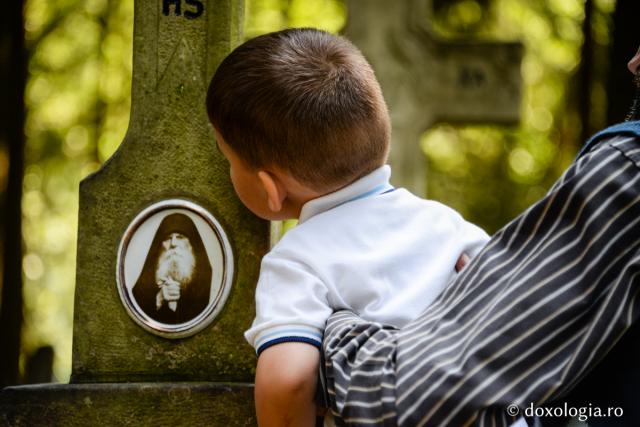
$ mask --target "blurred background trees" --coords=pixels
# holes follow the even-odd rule
[[[49,344],[55,349],[54,374],[56,379],[67,382],[70,371],[73,299],[79,181],[110,157],[124,137],[129,118],[132,42],[133,2],[129,0],[24,0],[24,37],[18,25],[19,11],[3,15],[0,47],[2,123],[0,138],[0,198],[3,263],[3,319],[19,319],[23,313],[20,367],[23,377],[28,357]],[[572,159],[584,138],[608,123],[622,121],[632,93],[631,80],[624,66],[640,44],[632,18],[640,15],[639,4],[629,0],[434,0],[434,27],[443,37],[519,40],[526,46],[522,69],[524,85],[519,127],[439,125],[427,131],[420,142],[428,163],[427,182],[428,196],[452,206],[492,233],[540,197]],[[347,21],[347,9],[343,0],[246,0],[245,36],[249,37],[290,26],[312,26],[339,33]],[[22,275],[23,310],[11,303],[6,290],[17,289],[16,276]],[[24,163],[21,159],[21,130],[20,88],[24,88],[25,121]],[[26,46],[25,71],[8,52],[22,52],[21,43]],[[3,321],[2,355],[10,351],[3,340],[10,325]],[[16,175],[13,188],[8,184],[11,167]],[[16,197],[21,200],[21,217],[18,213]],[[17,231],[22,230],[22,255]],[[14,129],[11,138],[4,129]]]

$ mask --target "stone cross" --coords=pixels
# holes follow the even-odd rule
[[[230,183],[227,163],[216,149],[205,107],[207,85],[221,59],[241,40],[243,0],[135,0],[135,8],[132,101],[130,125],[122,145],[98,172],[84,179],[80,186],[80,200],[71,384],[11,388],[3,390],[0,405],[9,424],[38,425],[45,419],[60,425],[254,425],[252,389],[255,355],[242,336],[254,317],[253,294],[262,255],[269,249],[269,224],[255,217],[239,202]]]
[[[394,2],[386,0],[348,0],[349,19],[345,33],[362,51],[374,68],[390,110],[392,125],[392,147],[389,161],[393,168],[392,180],[395,185],[407,188],[420,195],[425,195],[426,165],[418,143],[423,132],[438,122],[477,122],[512,123],[518,121],[520,106],[520,64],[523,47],[517,43],[482,42],[469,41],[447,42],[439,39],[432,31],[429,23],[432,19],[432,0],[405,0]]]

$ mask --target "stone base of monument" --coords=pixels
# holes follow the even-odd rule
[[[0,392],[0,424],[4,426],[115,426],[252,426],[256,425],[254,413],[253,384],[197,383],[94,383],[90,384],[48,384],[7,387]]]

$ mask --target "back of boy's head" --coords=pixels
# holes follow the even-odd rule
[[[257,169],[273,166],[289,174],[303,184],[318,191],[335,190],[374,170],[385,163],[389,148],[390,128],[388,112],[378,83],[370,66],[356,47],[346,39],[316,29],[288,29],[251,39],[236,49],[222,62],[212,80],[208,91],[207,108],[211,122],[234,152],[249,166]]]

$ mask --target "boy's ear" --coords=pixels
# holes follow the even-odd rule
[[[258,176],[267,195],[269,209],[273,212],[280,212],[282,208],[282,205],[287,195],[286,189],[276,175],[264,170],[259,170]]]

